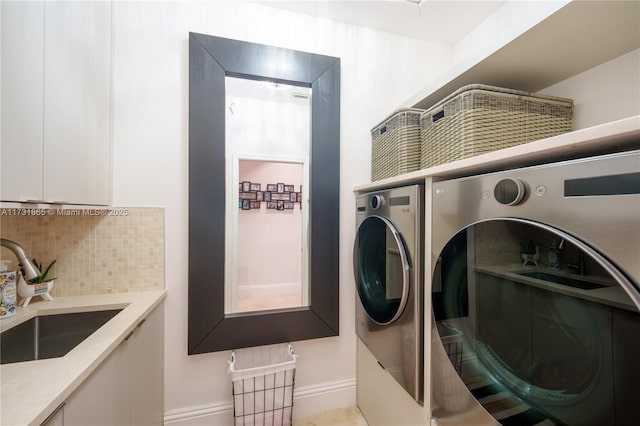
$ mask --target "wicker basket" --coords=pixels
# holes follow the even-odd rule
[[[424,110],[407,108],[395,112],[372,130],[371,180],[375,181],[420,169],[421,133],[420,117]]]
[[[564,133],[572,129],[573,100],[569,99],[539,95],[507,89],[483,85],[468,85],[458,90],[421,115],[421,137],[422,141],[421,168],[426,168]]]

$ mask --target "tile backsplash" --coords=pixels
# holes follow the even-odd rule
[[[57,259],[50,276],[57,277],[52,293],[53,297],[155,290],[164,289],[164,208],[110,208],[101,210],[76,209],[62,210],[47,210],[45,215],[16,215],[14,209],[3,209],[0,218],[0,233],[2,237],[16,242],[24,248],[29,258],[48,265],[52,260]],[[10,261],[10,269],[17,270],[16,258],[11,251],[3,247],[0,252],[0,259]]]

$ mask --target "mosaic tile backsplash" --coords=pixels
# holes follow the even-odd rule
[[[16,215],[11,211],[4,208],[0,220],[0,233],[2,237],[16,242],[24,247],[30,259],[34,258],[46,266],[53,260],[57,260],[50,273],[52,277],[56,277],[55,285],[51,293],[53,297],[158,290],[164,289],[164,208],[111,208],[103,210],[70,209],[66,211],[58,210],[48,211],[45,215],[29,216]],[[9,261],[10,270],[17,270],[17,259],[11,251],[2,246],[0,259]]]

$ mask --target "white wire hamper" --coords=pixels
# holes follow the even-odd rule
[[[287,426],[292,424],[293,392],[295,381],[295,369],[296,357],[290,344],[280,344],[260,347],[238,349],[233,351],[229,363],[229,371],[232,381],[232,390],[234,409],[234,426]]]

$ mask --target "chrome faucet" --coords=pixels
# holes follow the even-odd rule
[[[40,276],[40,272],[29,260],[23,247],[13,241],[4,238],[0,238],[0,246],[5,247],[12,251],[16,256],[23,275],[26,280],[29,280]]]

